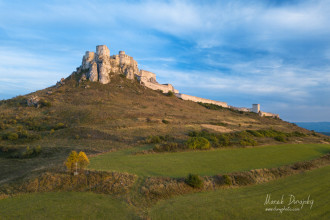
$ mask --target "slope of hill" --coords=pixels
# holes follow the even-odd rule
[[[7,164],[5,169],[0,173],[1,182],[29,173],[33,170],[41,170],[57,165],[61,165],[70,150],[82,150],[90,154],[105,152],[120,148],[143,145],[150,136],[167,136],[179,143],[183,143],[188,137],[188,133],[192,131],[200,131],[204,129],[214,133],[243,131],[247,130],[272,129],[284,132],[300,132],[306,134],[306,137],[291,138],[291,143],[307,142],[315,142],[322,143],[324,138],[316,136],[309,131],[279,119],[263,117],[251,112],[241,112],[223,108],[210,109],[209,105],[205,106],[189,101],[184,101],[174,96],[169,96],[160,92],[151,90],[141,85],[135,80],[126,79],[120,75],[113,76],[110,83],[105,85],[95,82],[78,82],[80,76],[72,75],[65,80],[62,86],[55,86],[29,94],[0,102],[1,117],[0,132],[1,137],[0,146],[1,151],[0,162]],[[37,107],[27,105],[28,101],[36,97],[41,100]],[[259,142],[263,144],[273,144],[278,142],[271,138]],[[37,147],[41,148],[41,155],[33,151]],[[25,169],[20,168],[23,162]],[[25,156],[30,158],[21,160]]]

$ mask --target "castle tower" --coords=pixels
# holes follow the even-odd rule
[[[100,59],[105,58],[111,57],[110,56],[110,51],[106,45],[99,45],[97,46],[96,47],[96,53]]]
[[[260,109],[260,104],[253,104],[252,107],[252,112],[259,113]]]

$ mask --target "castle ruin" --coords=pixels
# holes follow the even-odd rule
[[[83,57],[82,61],[82,65],[78,68],[77,72],[83,73],[81,79],[82,80],[88,80],[92,82],[99,82],[103,84],[107,84],[111,82],[111,77],[117,74],[124,74],[127,78],[132,80],[136,78],[140,83],[142,85],[153,90],[159,90],[164,93],[173,92],[178,98],[191,101],[212,104],[244,112],[253,112],[258,114],[261,116],[279,118],[278,114],[269,113],[260,111],[260,104],[253,104],[251,108],[230,106],[225,102],[216,101],[193,96],[179,93],[171,84],[159,84],[156,79],[156,74],[145,70],[139,70],[137,61],[123,51],[119,51],[119,54],[110,56],[110,51],[106,45],[96,46],[96,53],[87,51]]]

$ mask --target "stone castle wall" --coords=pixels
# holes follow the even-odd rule
[[[145,82],[141,82],[141,84],[153,90],[160,90],[164,93],[168,93],[170,91],[174,93],[178,93],[178,90],[175,90],[173,86],[170,84],[162,84],[154,83],[146,81]]]
[[[278,114],[269,113],[260,111],[260,104],[253,104],[252,108],[238,107],[228,106],[226,102],[223,102],[211,100],[179,93],[171,84],[159,84],[156,80],[156,74],[145,70],[138,70],[138,64],[132,57],[128,55],[123,51],[119,51],[119,54],[110,56],[110,51],[107,46],[103,45],[96,46],[96,53],[87,51],[83,57],[82,64],[80,68],[82,70],[88,70],[84,74],[81,79],[87,79],[93,82],[99,82],[103,84],[108,84],[111,78],[111,74],[119,74],[123,73],[127,78],[132,80],[136,77],[141,84],[153,90],[160,90],[164,93],[173,92],[178,98],[195,102],[199,102],[212,104],[241,111],[248,112],[253,112],[257,113],[261,116],[280,118]]]
[[[227,108],[228,107],[227,103],[223,102],[216,101],[208,99],[206,99],[194,96],[178,93],[179,94],[174,94],[179,98],[180,98],[184,100],[187,100],[195,102],[200,102],[205,103],[212,104],[220,106]]]
[[[259,115],[262,117],[268,117],[279,118],[279,115],[277,114],[266,112],[259,111]]]

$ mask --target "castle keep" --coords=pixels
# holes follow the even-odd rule
[[[171,84],[159,84],[156,79],[156,74],[145,70],[139,70],[137,61],[123,51],[119,51],[119,54],[110,56],[110,51],[106,45],[100,45],[96,47],[96,52],[87,51],[83,57],[82,61],[82,65],[78,68],[77,72],[82,74],[81,80],[88,80],[92,82],[99,82],[103,84],[107,84],[111,82],[111,77],[117,74],[124,74],[127,78],[132,80],[136,78],[140,83],[142,85],[154,90],[159,90],[164,93],[173,92],[178,98],[195,102],[207,103],[246,112],[254,112],[262,116],[274,117],[279,118],[279,115],[260,111],[260,104],[253,104],[251,108],[241,108],[230,106],[226,103],[202,98],[179,93]]]

